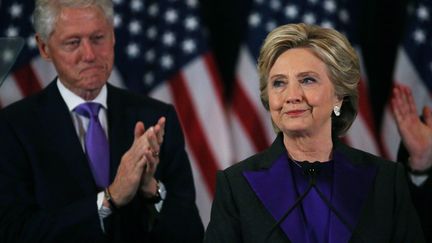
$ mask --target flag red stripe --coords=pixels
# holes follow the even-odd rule
[[[32,94],[42,89],[42,85],[41,85],[32,68],[30,64],[23,66],[15,71],[13,74],[17,84],[19,87],[24,97]]]
[[[224,95],[223,85],[219,75],[220,72],[217,70],[217,66],[215,62],[214,57],[211,52],[208,52],[208,53],[204,55],[204,61],[206,65],[208,73],[209,73],[212,78],[212,81],[216,90],[216,94],[222,108],[223,106],[224,108],[224,98],[223,93]]]
[[[366,87],[363,80],[359,82],[359,112],[366,124],[365,124],[371,133],[372,133],[373,137],[377,144],[378,148],[379,151],[382,156],[387,157],[388,153],[386,149],[384,147],[378,132],[375,126],[375,122],[373,118],[371,106],[368,97],[370,97]]]
[[[233,88],[233,94],[234,94],[232,106],[235,113],[238,117],[243,127],[246,131],[248,135],[254,146],[255,151],[261,151],[268,147],[270,143],[266,135],[264,126],[259,118],[259,114],[254,107],[255,107],[239,84],[240,83],[237,79]]]
[[[371,111],[370,107],[371,108],[368,97],[370,97],[369,96],[364,83],[362,80],[359,84],[358,88],[359,92],[359,111],[363,118],[366,123],[367,127],[372,131],[374,136],[376,136],[376,129],[375,129],[373,117]]]
[[[215,159],[202,127],[200,123],[191,98],[190,94],[187,89],[183,75],[178,73],[170,80],[169,84],[176,108],[178,112],[182,126],[185,132],[186,139],[195,158],[199,168],[206,182],[208,190],[212,196],[215,191],[216,172],[218,168]]]

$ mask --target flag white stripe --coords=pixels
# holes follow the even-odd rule
[[[255,149],[251,139],[247,135],[247,131],[245,131],[238,117],[235,113],[232,113],[230,118],[231,132],[233,139],[234,137],[236,142],[233,142],[233,151],[235,151],[233,162],[238,162],[245,159],[254,154],[257,152]]]
[[[415,68],[409,58],[404,48],[399,48],[396,68],[395,75],[395,81],[403,84],[409,86],[412,90],[416,104],[417,110],[420,111],[424,105],[432,105],[432,100],[429,93],[428,87],[425,86],[422,80],[418,75]]]
[[[252,55],[251,56],[249,52],[246,47],[243,46],[240,51],[239,60],[239,64],[237,72],[240,84],[240,85],[246,93],[249,99],[254,105],[253,109],[257,111],[260,120],[263,125],[268,141],[272,142],[275,137],[272,125],[270,119],[270,115],[268,111],[262,106],[260,98],[259,83],[259,79],[257,70],[256,66],[256,62]],[[251,108],[245,107],[246,110]]]
[[[39,56],[40,57],[34,58],[32,59],[31,64],[33,71],[35,74],[42,88],[46,87],[57,75],[57,72],[56,72],[52,63],[47,61]]]
[[[375,155],[380,155],[380,152],[377,145],[373,135],[366,123],[361,115],[362,114],[359,114],[348,131],[347,134],[348,143],[351,144],[349,145],[358,149],[366,151]]]
[[[255,58],[253,57],[245,46],[242,46],[239,53],[238,74],[240,79],[240,83],[247,95],[255,104],[260,104],[259,87],[259,78],[257,70]]]
[[[223,94],[217,95],[217,88],[213,86],[211,81],[213,77],[209,76],[209,72],[205,63],[202,58],[199,58],[186,66],[183,73],[185,78],[187,89],[191,95],[191,99],[206,138],[209,143],[209,147],[215,157],[215,161],[218,163],[217,167],[222,168],[228,166],[231,161],[231,148],[226,117],[226,113],[221,106],[222,102],[220,98]]]

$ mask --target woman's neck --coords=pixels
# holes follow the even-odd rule
[[[314,138],[302,136],[303,137],[298,137],[288,136],[284,134],[284,144],[288,152],[288,155],[293,159],[297,161],[308,161],[313,162],[317,161],[321,162],[325,162],[330,160],[332,156],[333,144],[331,137],[325,138],[314,137]]]

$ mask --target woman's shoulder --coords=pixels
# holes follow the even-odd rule
[[[283,153],[286,153],[286,149],[283,142],[283,137],[282,133],[278,133],[271,145],[262,151],[252,155],[249,157],[243,159],[229,167],[224,172],[235,171],[240,171],[257,169],[264,168],[268,168],[272,163],[275,160]]]
[[[245,171],[257,171],[262,169],[266,169],[270,168],[273,164],[273,162],[277,160],[282,154],[287,153],[283,141],[283,136],[280,132],[275,138],[272,144],[267,148],[262,151],[248,157],[240,161],[225,169],[224,173],[228,175],[236,175],[241,174]]]
[[[353,160],[358,162],[359,163],[373,164],[378,166],[391,167],[395,167],[398,163],[395,162],[382,157],[383,156],[373,154],[369,152],[356,148],[350,146],[342,143],[337,145],[337,149],[341,151],[344,154],[349,157]]]
[[[224,170],[224,173],[228,175],[236,175],[241,174],[245,171],[256,171],[262,169],[268,168],[276,158],[280,156],[281,151],[275,150],[273,146],[272,146],[261,152],[257,153],[235,163],[229,167]]]
[[[229,174],[236,173],[240,173],[244,171],[251,170],[259,167],[259,161],[262,161],[263,157],[264,159],[263,153],[265,152],[260,152],[233,164],[225,169],[224,168],[224,172]]]

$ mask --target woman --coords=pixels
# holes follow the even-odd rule
[[[206,233],[205,242],[377,242],[424,242],[417,216],[410,201],[402,166],[349,147],[338,140],[350,127],[357,114],[358,93],[357,88],[360,74],[358,57],[346,38],[335,30],[304,24],[289,24],[278,28],[270,33],[263,44],[258,62],[262,103],[270,113],[273,124],[278,135],[270,148],[217,174],[217,187],[209,225]]]

